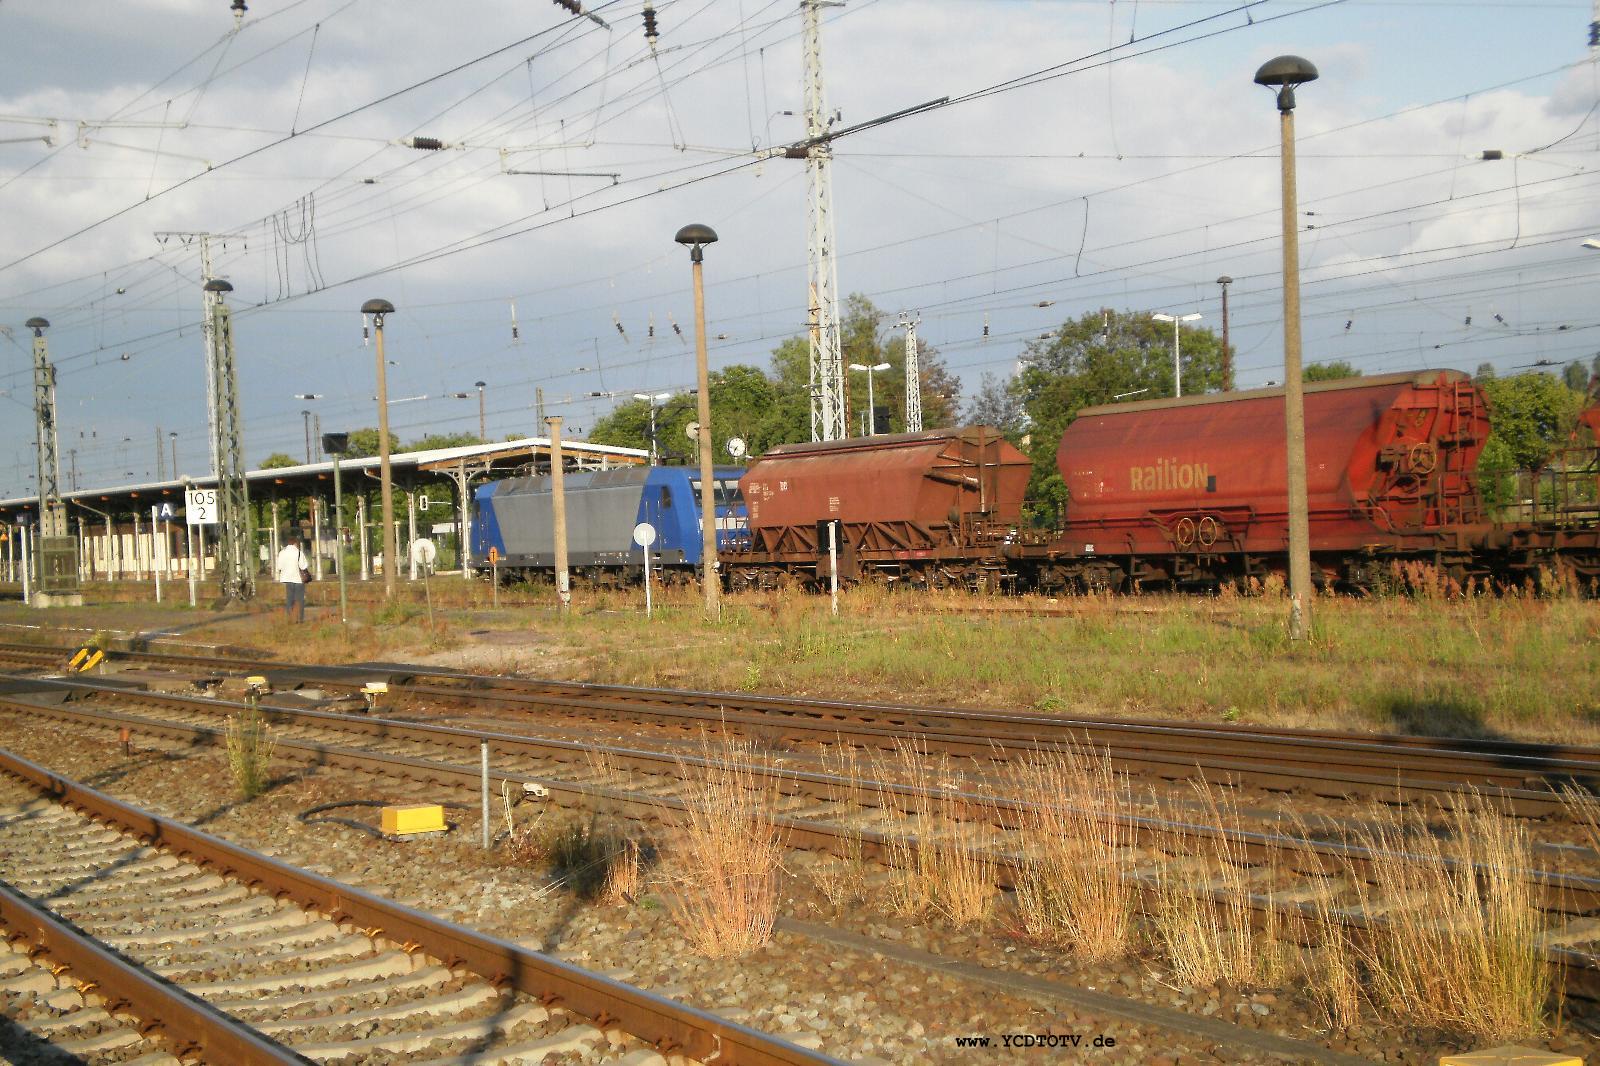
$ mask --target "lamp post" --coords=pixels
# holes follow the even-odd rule
[[[1199,312],[1181,316],[1175,316],[1162,313],[1154,313],[1151,319],[1161,322],[1171,322],[1174,327],[1174,371],[1175,375],[1174,394],[1175,398],[1181,397],[1181,377],[1180,328],[1182,323],[1197,321],[1203,317]]]
[[[393,489],[391,473],[387,402],[386,367],[384,352],[384,323],[386,315],[395,311],[394,305],[385,299],[376,298],[366,301],[361,308],[362,315],[373,315],[376,338],[376,349],[378,424],[385,595],[385,599],[393,599],[396,587],[397,551],[393,509]]]
[[[717,242],[718,236],[712,228],[703,224],[691,224],[679,229],[674,241],[690,248],[696,322],[696,336],[699,438],[699,461],[701,480],[702,577],[705,611],[708,619],[714,621],[720,617],[720,579],[716,540],[717,524],[710,416],[709,381],[703,283],[703,246]]]
[[[650,462],[652,466],[658,464],[658,444],[656,420],[656,408],[658,403],[663,402],[670,398],[673,393],[667,392],[653,394],[634,394],[632,398],[649,403]]]
[[[874,388],[874,373],[889,370],[891,365],[885,361],[877,364],[869,365],[854,363],[847,364],[850,370],[867,373],[868,389],[867,436],[876,436],[876,426]]]
[[[485,405],[485,393],[486,381],[479,380],[475,382],[478,396],[480,427],[480,441],[487,444]]]
[[[1285,378],[1286,474],[1288,500],[1290,604],[1289,639],[1304,640],[1309,633],[1312,593],[1309,551],[1309,527],[1305,449],[1305,422],[1302,380],[1294,130],[1295,86],[1317,79],[1317,67],[1302,57],[1285,54],[1262,64],[1254,76],[1255,83],[1275,90],[1281,125],[1283,258],[1283,314]]]
[[[344,556],[341,531],[342,513],[342,491],[340,471],[340,458],[348,449],[348,433],[326,433],[321,436],[322,451],[332,456],[335,511],[333,526],[335,549],[335,565],[339,586],[341,624],[347,624],[347,599],[346,580],[343,561]]]
[[[178,433],[175,431],[169,431],[169,437],[171,449],[172,473],[173,479],[177,480],[179,476],[177,456],[177,445]],[[74,476],[74,489],[76,489],[76,479]]]
[[[1234,391],[1234,379],[1232,357],[1229,340],[1228,288],[1234,280],[1229,276],[1223,275],[1216,280],[1221,289],[1222,341],[1222,387],[1224,391]]]

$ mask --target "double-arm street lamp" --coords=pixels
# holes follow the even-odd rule
[[[663,403],[672,397],[672,392],[663,392],[654,394],[647,394],[639,393],[633,394],[633,399],[646,402],[649,406],[649,423],[650,459],[651,465],[655,465],[659,462],[656,417],[656,411],[657,405]]]
[[[1181,373],[1180,328],[1182,323],[1197,321],[1203,317],[1199,312],[1181,316],[1176,316],[1159,313],[1152,314],[1152,319],[1159,322],[1169,322],[1173,324],[1174,330],[1174,397],[1181,397]]]
[[[867,432],[863,435],[876,436],[875,400],[874,395],[874,373],[890,370],[890,364],[885,361],[871,365],[852,363],[848,364],[849,370],[867,373],[868,391]]]

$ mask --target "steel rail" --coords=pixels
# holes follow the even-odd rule
[[[618,982],[523,947],[444,920],[279,861],[116,799],[0,748],[0,767],[50,796],[137,837],[171,849],[193,861],[277,895],[398,942],[411,942],[449,967],[467,969],[490,981],[610,1026],[615,1026],[665,1051],[731,1066],[798,1066],[802,1064],[838,1064],[837,1060],[653,993]]]
[[[120,957],[113,950],[4,882],[0,882],[0,924],[19,932],[44,953],[67,968],[87,985],[93,983],[111,1013],[125,1010],[139,1018],[142,1031],[157,1030],[175,1047],[181,1057],[198,1056],[202,1061],[247,1066],[300,1066],[311,1061],[147,970]]]
[[[891,742],[911,731],[932,748],[955,755],[994,754],[1010,743],[1035,743],[1052,737],[1109,749],[1113,755],[1158,772],[1161,764],[1192,766],[1195,759],[1222,756],[1263,765],[1271,776],[1267,787],[1303,787],[1316,778],[1292,774],[1296,767],[1330,775],[1335,768],[1370,775],[1350,783],[1392,797],[1398,773],[1406,783],[1425,779],[1511,791],[1540,780],[1600,787],[1600,748],[1527,742],[1381,735],[1086,717],[1066,718],[1014,710],[925,707],[869,702],[822,700],[502,677],[394,663],[369,663],[352,666],[298,666],[271,660],[231,659],[146,651],[118,653],[216,671],[221,667],[258,670],[279,683],[312,682],[349,691],[380,677],[415,696],[471,700],[608,716],[652,717],[658,720],[725,724],[795,738],[835,737],[846,727],[853,735]],[[1524,796],[1507,792],[1514,813],[1537,817],[1561,812],[1561,803],[1555,794]],[[13,647],[36,652],[38,646],[0,644],[0,651]]]
[[[597,757],[611,769],[677,777],[683,768],[714,770],[723,763],[712,759],[332,713],[261,706],[258,710],[271,719],[391,741],[439,745],[476,754],[484,742],[503,754],[586,767]],[[1176,821],[1122,812],[1098,814],[1098,821],[1132,830],[1140,844],[1165,848],[1188,839],[1223,840],[1252,862],[1270,864],[1285,857],[1317,865],[1321,875],[1338,874],[1346,864],[1364,874],[1385,857],[1357,845]],[[996,828],[1015,832],[1023,825],[1022,812],[1038,804],[1009,797],[846,778],[837,775],[784,768],[750,766],[781,793],[821,803],[852,803],[908,815],[929,801],[955,800],[991,818]],[[470,790],[480,787],[480,771],[476,766],[349,748],[279,735],[275,750],[304,763],[345,765],[368,772],[413,777]],[[110,728],[131,725],[140,730],[189,742],[220,743],[224,728],[152,720],[122,712],[34,704],[0,696],[0,708],[70,718]],[[628,804],[645,807],[647,821],[683,812],[687,805],[669,797],[642,798],[627,792],[532,774],[492,771],[491,780],[517,787],[531,781],[577,805]],[[895,844],[888,834],[845,829],[814,820],[786,817],[778,819],[796,847],[842,853],[865,844],[865,857],[888,862]],[[1539,892],[1549,913],[1588,914],[1600,908],[1600,879],[1542,871],[1525,871],[1523,876]],[[81,686],[110,696],[176,706],[218,717],[234,715],[249,705],[205,698]],[[1010,887],[1021,860],[1000,855],[1001,883]]]

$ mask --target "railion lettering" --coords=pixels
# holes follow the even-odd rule
[[[1204,492],[1215,491],[1215,483],[1205,463],[1184,463],[1174,459],[1158,459],[1154,464],[1130,467],[1130,487],[1133,492],[1161,492],[1179,490]]]

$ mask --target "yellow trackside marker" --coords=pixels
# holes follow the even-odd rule
[[[446,829],[442,804],[411,804],[382,807],[381,827],[384,834],[400,836],[423,833],[442,832]]]
[[[1583,1066],[1582,1059],[1575,1056],[1518,1046],[1510,1045],[1481,1051],[1446,1055],[1439,1058],[1439,1066]]]
[[[85,660],[79,669],[79,672],[86,672],[98,664],[104,659],[104,652],[96,649],[89,658]]]
[[[85,658],[89,655],[89,648],[80,648],[74,655],[69,663],[69,670],[77,671]]]

